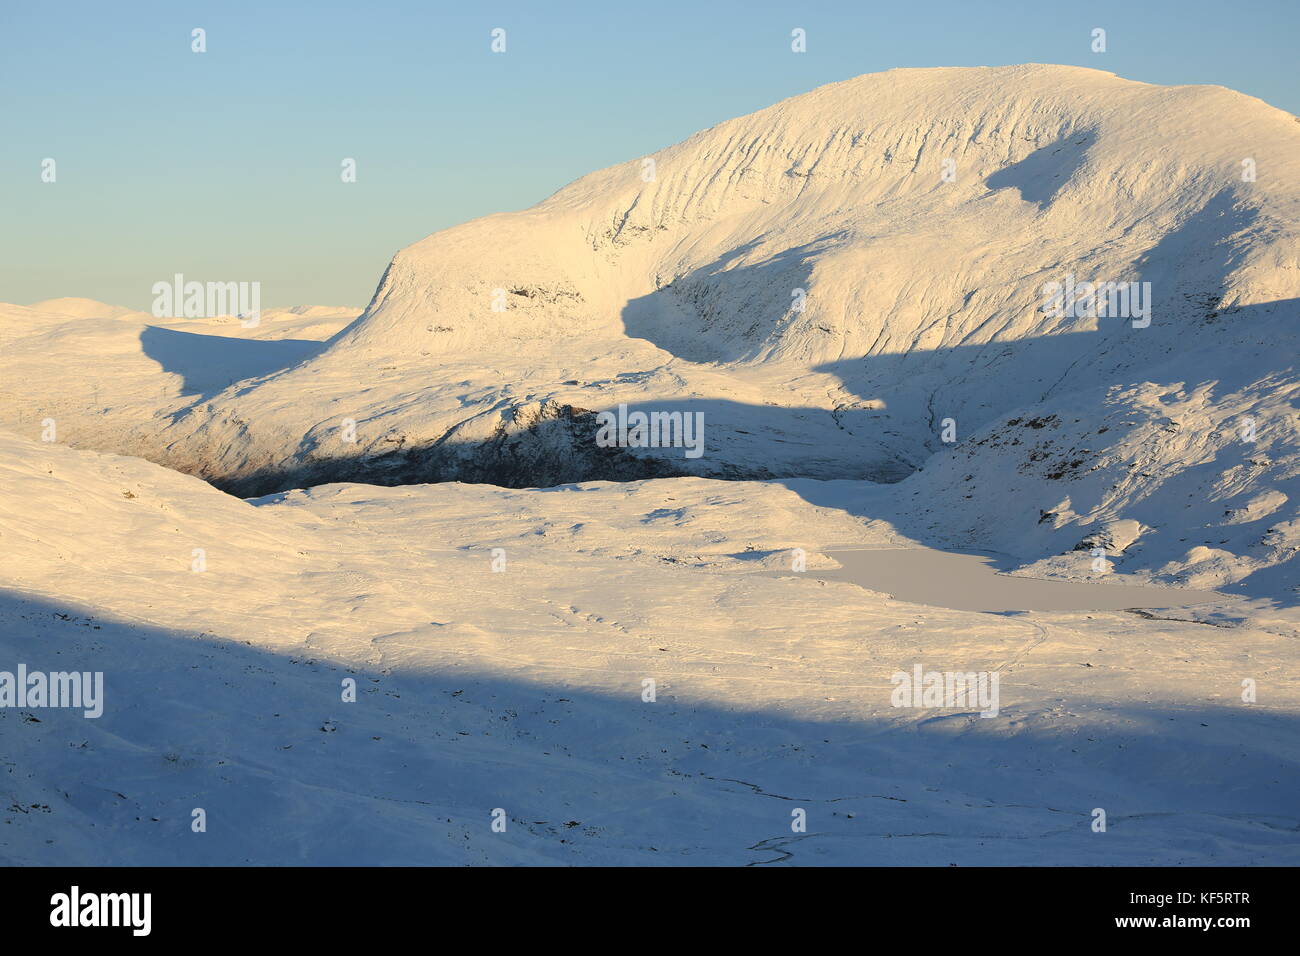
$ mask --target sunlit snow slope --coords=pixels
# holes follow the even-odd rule
[[[1296,583],[1284,566],[1300,548],[1294,501],[1297,492],[1296,329],[1300,291],[1300,127],[1293,116],[1223,87],[1159,87],[1073,66],[897,70],[833,84],[704,131],[659,153],[588,175],[528,211],[489,216],[433,235],[396,254],[365,313],[321,349],[283,363],[283,370],[172,406],[150,421],[86,421],[82,445],[131,450],[247,495],[341,479],[393,483],[455,479],[524,486],[682,474],[735,478],[808,477],[897,481],[915,530],[933,541],[994,547],[1071,574],[1075,550],[1102,545],[1128,569],[1211,587],[1251,578],[1278,594]],[[678,449],[596,449],[592,414],[623,403],[635,409],[704,413],[706,454],[691,460]],[[1045,314],[1043,286],[1069,278],[1151,284],[1150,322]]]

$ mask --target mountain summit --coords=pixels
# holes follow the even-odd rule
[[[131,432],[131,447],[245,496],[340,479],[392,483],[454,479],[523,486],[684,474],[714,477],[860,479],[895,484],[904,514],[933,538],[1049,561],[1100,546],[1134,570],[1215,587],[1255,575],[1262,581],[1300,548],[1295,355],[1300,279],[1300,126],[1294,116],[1222,87],[1148,85],[1089,69],[1033,64],[1007,67],[891,70],[830,85],[705,130],[674,146],[586,176],[526,211],[493,215],[436,233],[396,254],[364,314],[298,365],[233,387]],[[703,414],[704,454],[692,459],[679,448],[600,447],[594,440],[599,412]]]

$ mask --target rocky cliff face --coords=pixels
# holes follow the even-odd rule
[[[595,412],[548,400],[515,406],[495,415],[483,415],[460,424],[433,444],[412,444],[398,429],[385,434],[359,454],[340,456],[332,447],[343,439],[333,427],[308,437],[320,443],[294,459],[293,463],[231,478],[218,474],[211,475],[212,484],[240,497],[256,497],[291,488],[302,488],[334,482],[353,481],[385,486],[450,481],[491,484],[514,488],[547,487],[589,480],[593,474],[610,481],[628,481],[687,474],[667,459],[637,456],[620,447],[601,447],[595,440],[599,428]]]

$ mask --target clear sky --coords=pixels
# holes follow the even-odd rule
[[[0,1],[0,301],[24,303],[57,296],[82,296],[147,310],[153,283],[181,272],[190,280],[261,281],[263,307],[303,304],[365,305],[392,253],[429,233],[487,213],[530,206],[586,172],[653,152],[703,128],[828,82],[900,66],[994,65],[1040,61],[1088,66],[1151,83],[1220,83],[1299,113],[1300,0],[1171,0],[1096,2],[944,0],[813,2],[675,0],[458,4],[388,0],[278,2],[147,0]],[[349,156],[357,161],[357,183],[343,184],[340,163]],[[1092,28],[1107,29],[1107,53],[1090,51]],[[191,53],[191,29],[206,29],[207,53]],[[790,31],[807,30],[807,53],[791,53]],[[490,52],[491,30],[506,29],[507,52]],[[41,182],[41,163],[55,159],[57,182]]]

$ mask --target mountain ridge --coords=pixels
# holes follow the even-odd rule
[[[495,214],[436,233],[395,254],[364,313],[298,361],[127,429],[134,451],[247,496],[323,481],[474,480],[514,485],[685,474],[709,477],[904,480],[901,492],[933,500],[914,520],[942,541],[999,547],[1029,562],[1067,561],[1080,543],[1123,521],[1145,529],[1118,549],[1131,571],[1221,585],[1287,563],[1296,540],[1266,529],[1294,509],[1297,448],[1293,399],[1296,303],[1300,298],[1300,126],[1291,115],[1222,87],[1147,85],[1083,67],[1024,66],[893,70],[834,83],[711,127],[656,153],[587,174],[525,211]],[[669,449],[593,449],[594,413],[618,407],[705,414],[707,454],[694,462]],[[1150,322],[1048,311],[1043,289],[1067,279],[1149,287]],[[1264,425],[1270,462],[1245,480],[1222,478],[1214,460],[1255,455],[1258,447],[1233,437],[1250,417]],[[1166,435],[1160,405],[1188,408],[1198,460]],[[1008,421],[1053,419],[1059,448],[1016,438]],[[1208,497],[1191,515],[1170,489],[1200,472]],[[1256,514],[1255,500],[1275,502],[1265,515],[1221,535],[1214,509]],[[1135,486],[1124,478],[1138,453],[1155,479]]]

